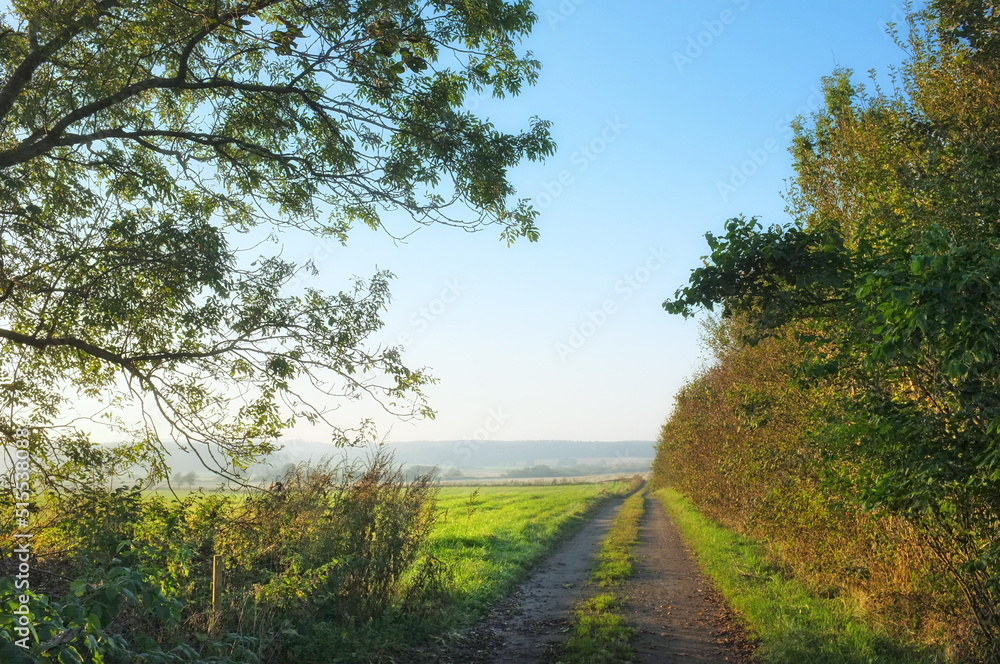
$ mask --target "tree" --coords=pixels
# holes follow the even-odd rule
[[[359,223],[382,230],[385,211],[404,211],[420,224],[443,223],[471,230],[497,223],[505,240],[537,239],[536,213],[525,200],[515,200],[507,169],[525,159],[538,160],[554,152],[546,122],[533,118],[529,130],[509,135],[462,108],[469,93],[512,94],[536,80],[539,64],[515,45],[536,21],[528,2],[435,0],[426,4],[405,0],[161,0],[17,0],[0,19],[0,356],[15,378],[5,387],[1,430],[10,442],[20,426],[30,425],[34,457],[50,482],[71,479],[81,467],[119,469],[143,465],[155,481],[166,473],[163,442],[170,439],[198,453],[214,471],[235,478],[298,418],[330,425],[335,442],[346,445],[372,435],[367,422],[355,429],[326,417],[336,400],[316,405],[300,395],[305,384],[334,397],[372,396],[400,415],[430,415],[420,389],[430,377],[403,364],[398,348],[368,348],[364,340],[380,327],[391,275],[382,271],[338,294],[291,288],[297,275],[316,270],[272,255],[253,256],[245,234],[260,227],[276,232],[295,229],[346,243],[348,230]],[[105,422],[129,443],[113,449],[91,445],[87,431],[62,414],[74,394],[106,402]]]
[[[197,480],[197,477],[194,471],[190,471],[187,473],[175,473],[173,479],[173,483],[180,487],[186,484],[191,490]]]
[[[840,397],[816,414],[813,442],[841,462],[840,469],[868,507],[903,514],[919,524],[945,569],[964,590],[994,662],[1000,660],[1000,440],[1000,228],[1000,123],[994,109],[1000,108],[1000,12],[991,1],[938,0],[910,17],[905,45],[909,54],[890,92],[854,84],[849,71],[839,71],[825,81],[826,108],[796,125],[792,150],[797,174],[787,198],[795,223],[765,228],[755,220],[731,219],[724,238],[708,237],[712,256],[665,307],[668,311],[690,315],[696,307],[721,305],[725,313],[753,321],[744,342],[786,332],[794,324],[809,356],[800,369],[801,377],[835,388]]]

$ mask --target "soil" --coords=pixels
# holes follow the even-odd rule
[[[632,642],[639,664],[683,662],[732,663],[750,662],[754,649],[735,617],[698,569],[690,552],[659,501],[647,496],[634,576],[626,588],[623,615],[636,632]],[[569,635],[574,607],[599,591],[588,583],[597,553],[623,501],[616,500],[600,509],[577,533],[560,544],[508,598],[497,604],[483,620],[431,653],[424,652],[421,661],[442,664],[551,664],[558,659],[559,646]]]

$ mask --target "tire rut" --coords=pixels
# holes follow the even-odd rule
[[[627,621],[636,630],[633,645],[639,663],[690,662],[724,663],[749,661],[753,648],[737,623],[734,615],[701,572],[675,526],[668,516],[660,501],[647,495],[645,512],[641,528],[634,576],[629,584],[623,613]]]

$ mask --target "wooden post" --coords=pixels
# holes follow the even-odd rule
[[[221,608],[222,576],[222,556],[218,555],[213,555],[212,568],[212,601],[213,619],[217,619]]]

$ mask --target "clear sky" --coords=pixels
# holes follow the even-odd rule
[[[533,114],[552,121],[559,152],[544,164],[523,166],[512,174],[520,195],[532,197],[540,213],[541,241],[505,247],[496,228],[472,234],[446,228],[423,229],[401,245],[366,229],[356,229],[347,248],[324,247],[300,238],[287,238],[285,258],[316,260],[321,272],[315,283],[330,291],[345,287],[349,274],[370,275],[377,267],[397,274],[382,343],[403,343],[409,364],[429,367],[440,382],[427,391],[439,416],[434,421],[394,422],[367,405],[346,405],[336,416],[346,424],[372,414],[393,442],[476,438],[612,440],[653,439],[671,407],[673,395],[699,365],[698,323],[670,316],[661,308],[706,252],[704,233],[720,230],[726,219],[744,212],[770,223],[787,221],[781,194],[792,171],[788,152],[790,119],[820,104],[820,80],[839,66],[853,69],[859,82],[874,68],[883,74],[904,55],[885,33],[886,22],[903,22],[901,0],[671,0],[667,2],[611,2],[607,0],[540,0],[534,5],[540,21],[524,46],[544,64],[539,82],[512,100],[474,99],[471,106],[509,131],[525,126]],[[286,437],[322,441],[321,431],[298,428]]]

